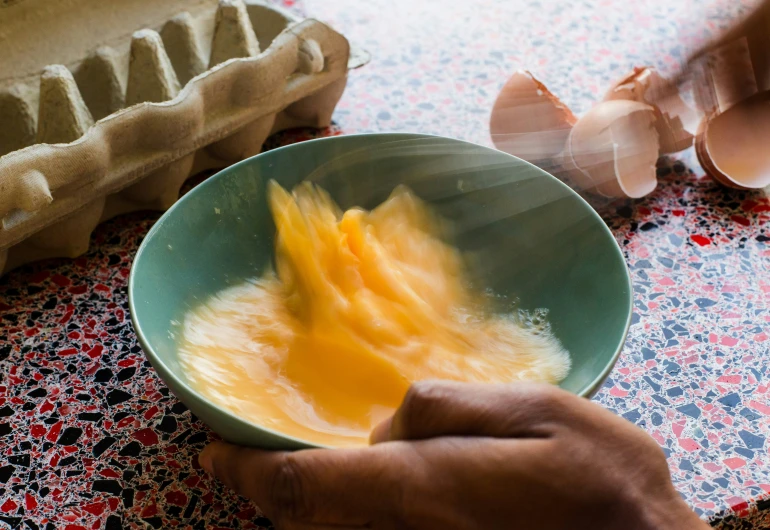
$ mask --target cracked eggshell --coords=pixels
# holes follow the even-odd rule
[[[768,141],[770,137],[770,91],[765,91],[754,95],[732,106],[726,111],[703,120],[695,142],[697,156],[706,173],[725,186],[741,189],[760,189],[770,186],[770,153]]]
[[[654,69],[650,67],[635,67],[633,72],[615,83],[605,95],[604,101],[621,100],[635,101],[649,105],[654,109],[656,116],[655,127],[658,133],[660,146],[660,154],[667,154],[684,150],[692,145],[698,124],[698,117],[696,112],[684,102],[680,96],[676,93],[657,99],[656,95],[661,93],[666,84],[666,80]]]
[[[490,131],[492,140],[497,149],[534,163],[550,160],[558,156],[563,150],[571,129],[577,120],[569,108],[555,96],[528,71],[518,71],[505,83],[494,104],[490,119]]]
[[[608,197],[621,197],[640,198],[652,192],[657,185],[656,170],[659,148],[658,134],[655,128],[656,114],[651,106],[636,101],[617,100],[598,103],[576,123],[570,134],[566,151],[567,165],[571,167],[570,176],[582,187]]]

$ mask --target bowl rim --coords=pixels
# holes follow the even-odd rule
[[[340,138],[361,137],[367,136],[371,137],[412,139],[431,138],[466,144],[487,149],[509,157],[534,168],[579,199],[595,219],[599,221],[600,227],[613,243],[612,247],[623,265],[627,284],[626,302],[627,316],[621,338],[608,363],[594,379],[576,394],[580,397],[590,399],[598,392],[614,368],[625,346],[633,315],[633,285],[626,261],[614,235],[602,218],[586,200],[566,184],[546,171],[527,161],[491,147],[460,139],[432,134],[401,132],[376,132],[339,135],[319,138],[297,142],[266,151],[245,159],[220,170],[182,196],[156,220],[143,239],[132,261],[128,281],[128,302],[131,322],[138,341],[142,347],[145,355],[165,385],[170,387],[165,378],[171,379],[174,387],[194,395],[216,411],[236,423],[244,424],[255,428],[279,439],[283,439],[297,447],[308,448],[335,448],[307,441],[258,424],[241,417],[206,397],[168,367],[148,341],[137,318],[135,289],[137,272],[135,265],[145,251],[155,233],[160,230],[164,220],[170,217],[183,201],[193,193],[203,193],[207,185],[214,180],[232,172],[238,171],[240,167],[251,164],[253,160],[261,156],[311,143],[333,142]]]

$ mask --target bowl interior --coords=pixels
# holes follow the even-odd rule
[[[303,447],[309,445],[242,420],[206,400],[188,385],[177,358],[176,344],[186,312],[222,289],[258,275],[271,263],[275,228],[266,201],[266,183],[273,178],[288,189],[306,178],[320,183],[344,209],[355,205],[370,208],[385,200],[397,184],[406,184],[455,225],[457,247],[476,256],[485,283],[498,293],[517,300],[519,307],[529,310],[546,307],[552,330],[572,355],[573,369],[560,386],[579,395],[592,395],[609,373],[625,340],[631,313],[631,288],[625,262],[613,236],[596,213],[568,187],[535,166],[504,153],[457,140],[422,135],[372,134],[337,137],[305,142],[270,151],[230,167],[191,191],[160,218],[142,243],[132,267],[129,290],[132,319],[140,341],[150,361],[175,394],[218,433],[236,443],[279,448]]]

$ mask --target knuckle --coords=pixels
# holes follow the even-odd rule
[[[514,400],[517,404],[516,410],[511,419],[518,425],[526,425],[526,430],[531,431],[533,435],[544,435],[550,433],[556,425],[560,425],[575,412],[574,403],[569,403],[570,395],[549,384],[529,384],[518,387],[518,397]]]
[[[548,412],[552,415],[569,407],[568,401],[572,396],[562,391],[553,385],[545,384],[531,385],[529,400],[542,412]]]
[[[404,399],[405,405],[419,409],[428,406],[430,406],[442,401],[447,396],[447,387],[448,383],[440,381],[418,381],[411,385]]]
[[[283,521],[304,520],[312,518],[313,512],[311,501],[306,494],[307,486],[307,473],[300,461],[294,454],[286,454],[281,459],[274,473],[270,495],[270,507],[274,513],[269,515]]]
[[[400,419],[403,426],[407,428],[416,425],[428,418],[430,411],[444,402],[447,396],[446,384],[440,382],[430,381],[420,381],[411,385],[404,398],[400,412]]]

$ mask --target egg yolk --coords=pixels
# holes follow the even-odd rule
[[[469,287],[461,254],[442,240],[442,224],[418,198],[405,188],[397,188],[389,199],[371,211],[354,208],[343,213],[323,190],[305,182],[290,194],[273,181],[268,186],[270,207],[277,229],[274,272],[221,292],[186,316],[179,358],[191,384],[213,401],[251,422],[311,443],[332,446],[364,445],[373,426],[396,410],[412,381],[429,379],[483,382],[541,381],[555,383],[565,377],[570,367],[569,355],[546,329],[522,326],[515,316],[494,314],[488,296]]]

